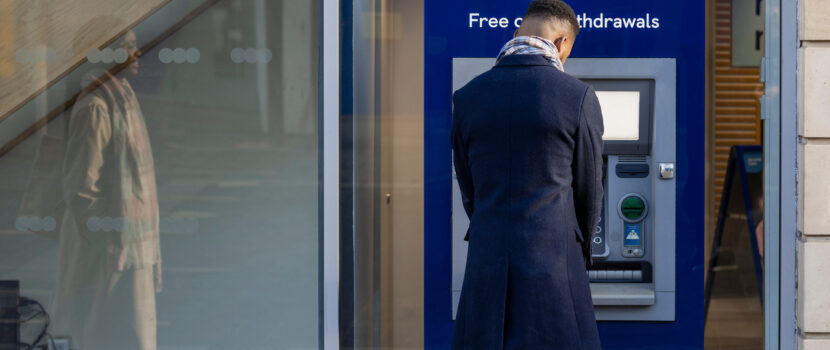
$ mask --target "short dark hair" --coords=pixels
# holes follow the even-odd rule
[[[578,34],[580,27],[576,16],[572,8],[566,3],[560,0],[533,0],[530,4],[525,14],[524,18],[535,17],[545,19],[553,19],[560,20],[568,24],[575,37]]]

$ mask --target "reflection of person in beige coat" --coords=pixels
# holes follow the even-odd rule
[[[57,288],[56,293],[53,334],[70,337],[75,349],[156,349],[156,324],[155,293],[161,289],[161,261],[159,235],[159,213],[153,161],[146,125],[135,95],[127,80],[112,73],[133,75],[138,73],[138,52],[134,33],[128,32],[115,45],[115,49],[123,49],[129,54],[126,62],[113,69],[97,68],[88,70],[81,79],[82,90],[70,116],[66,154],[63,166],[63,195],[68,207],[61,226]],[[94,28],[112,28],[106,22],[118,21],[110,18],[100,18],[90,23]]]

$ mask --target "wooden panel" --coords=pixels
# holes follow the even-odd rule
[[[761,138],[759,98],[763,93],[763,85],[760,81],[760,70],[754,67],[731,67],[731,0],[714,0],[714,23],[712,59],[714,72],[713,80],[714,84],[713,104],[712,133],[710,148],[712,152],[709,164],[711,171],[711,205],[714,210],[713,214],[717,216],[730,149],[732,145],[753,144],[760,144]]]
[[[4,45],[4,43],[9,43],[14,41],[14,18],[12,12],[12,3],[7,1],[0,1],[0,76],[5,77],[9,77],[14,71],[14,63],[15,53],[11,45]]]
[[[3,0],[3,10],[13,22],[4,24],[4,32],[13,40],[0,40],[0,67],[7,66],[0,77],[0,121],[45,89],[49,85],[84,60],[87,49],[105,45],[139,20],[170,0],[87,0],[59,1]],[[80,28],[98,16],[108,16],[124,23],[117,26],[103,25],[87,32],[79,33]],[[77,41],[79,49],[74,47]]]

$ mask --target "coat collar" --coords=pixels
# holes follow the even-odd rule
[[[496,65],[496,67],[509,66],[549,66],[553,67],[550,62],[541,55],[522,55],[518,54],[516,55],[512,55],[504,56]]]

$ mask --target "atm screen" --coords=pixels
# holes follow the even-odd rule
[[[640,91],[595,91],[599,100],[603,116],[604,128],[603,140],[634,141],[639,140],[640,96]]]
[[[584,79],[585,82],[593,86],[600,104],[603,116],[604,130],[603,138],[605,155],[613,154],[644,155],[650,152],[651,127],[653,120],[653,95],[654,81],[647,79],[633,79],[629,80],[615,79]]]

